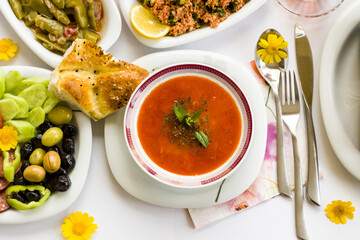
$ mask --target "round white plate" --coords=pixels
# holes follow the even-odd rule
[[[16,224],[32,222],[48,218],[62,212],[72,204],[79,195],[85,182],[87,175],[90,162],[92,141],[92,132],[90,119],[82,113],[74,112],[73,124],[78,127],[78,134],[76,138],[75,153],[76,165],[72,172],[69,174],[72,184],[69,190],[65,192],[58,192],[51,194],[48,200],[44,204],[37,208],[24,211],[19,211],[14,209],[10,209],[0,214],[0,224]],[[33,77],[50,78],[51,71],[45,69],[25,66],[11,66],[7,67],[1,67],[5,72],[6,75],[10,70],[18,70],[24,78],[29,77]]]
[[[152,39],[146,38],[137,33],[131,24],[130,17],[130,11],[132,7],[141,3],[137,0],[118,0],[120,5],[121,11],[128,26],[135,37],[143,44],[150,47],[155,48],[167,48],[181,45],[205,38],[228,28],[241,21],[262,6],[267,0],[252,0],[237,12],[230,15],[225,21],[221,22],[217,28],[204,27],[182,35],[175,37],[166,36],[162,38],[158,39]]]
[[[354,1],[354,3],[347,11],[343,12],[330,31],[324,46],[322,57],[320,73],[320,101],[323,118],[326,130],[331,144],[337,156],[347,170],[360,180],[360,80],[360,30],[359,26],[360,22],[360,1]]]
[[[135,197],[149,203],[162,206],[180,208],[187,208],[204,207],[209,206],[229,200],[239,195],[247,189],[255,179],[261,166],[265,151],[267,132],[267,127],[265,110],[265,106],[260,89],[254,77],[244,65],[228,57],[210,52],[182,50],[180,51],[174,51],[155,53],[140,58],[134,61],[134,63],[150,71],[170,65],[182,62],[202,63],[216,68],[224,72],[238,82],[239,86],[246,95],[253,113],[253,125],[254,129],[252,143],[246,156],[237,170],[224,182],[217,202],[215,202],[218,192],[221,183],[198,189],[184,189],[174,188],[158,182],[151,178],[142,171],[131,157],[126,145],[123,128],[124,116],[124,108],[106,118],[105,125],[105,143],[108,160],[112,173],[120,185],[129,193]]]
[[[26,26],[22,20],[18,20],[14,13],[8,0],[0,0],[0,10],[5,18],[25,44],[40,58],[51,67],[55,68],[59,65],[63,58],[61,55],[54,53],[43,47],[41,43],[36,39],[31,29]],[[119,36],[121,31],[121,18],[118,10],[114,0],[103,0],[104,23],[101,30],[101,39],[98,44],[101,47],[106,50],[108,49],[115,43]]]

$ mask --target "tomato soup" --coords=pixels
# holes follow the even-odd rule
[[[189,176],[205,174],[216,169],[226,162],[232,155],[235,151],[239,143],[241,134],[241,117],[240,112],[233,98],[226,90],[216,83],[206,78],[195,76],[183,76],[171,79],[161,84],[151,91],[144,101],[140,109],[137,125],[139,139],[144,150],[151,160],[163,169],[176,174]],[[189,116],[193,116],[196,112],[201,111],[199,118],[195,121],[194,125],[197,131],[201,131],[207,136],[209,144],[205,148],[197,139],[194,134],[195,128],[191,128],[178,120],[174,111],[174,105],[175,103],[185,109]]]

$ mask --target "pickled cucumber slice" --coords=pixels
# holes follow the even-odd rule
[[[25,99],[11,94],[9,93],[5,93],[3,97],[5,98],[3,99],[10,99],[14,100],[17,105],[19,109],[19,110],[18,114],[14,117],[15,119],[18,118],[26,118],[28,117],[29,105]]]
[[[28,122],[30,122],[33,126],[37,127],[43,123],[45,119],[45,112],[42,107],[37,107],[35,108],[29,112]]]
[[[0,99],[2,98],[4,93],[5,93],[5,74],[3,70],[4,69],[0,69]]]
[[[43,108],[46,114],[50,112],[60,101],[53,93],[54,92],[48,92],[48,97],[45,101],[43,105]]]
[[[14,100],[10,99],[3,99],[1,100],[0,101],[0,112],[2,116],[5,121],[13,119],[19,112],[20,111],[18,106]]]
[[[13,90],[14,89],[19,86],[22,80],[22,76],[21,76],[20,72],[12,70],[11,71],[10,70],[5,78],[5,92],[9,92]]]
[[[37,84],[42,84],[46,89],[48,85],[50,80],[48,79],[41,78],[35,77],[32,77],[25,79],[22,81],[21,81],[20,85],[13,89],[11,92],[12,93],[15,95],[17,95],[27,88],[31,86]]]
[[[32,124],[27,121],[21,120],[11,120],[5,122],[5,125],[13,127],[18,133],[18,142],[21,143],[27,142],[31,140],[32,138],[36,136],[36,128]]]
[[[35,84],[25,89],[20,93],[19,92],[18,96],[23,98],[28,102],[30,111],[36,107],[42,106],[46,99],[48,95],[48,91],[47,90],[43,85],[39,84]],[[25,81],[24,79],[23,83]]]

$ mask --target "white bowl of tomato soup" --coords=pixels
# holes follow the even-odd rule
[[[160,182],[171,186],[183,188],[197,188],[211,185],[222,180],[227,177],[237,169],[246,155],[251,142],[253,131],[251,108],[244,93],[234,80],[221,71],[210,66],[196,63],[183,63],[163,68],[157,71],[141,83],[134,92],[127,106],[124,120],[125,136],[128,148],[134,160],[145,173]]]

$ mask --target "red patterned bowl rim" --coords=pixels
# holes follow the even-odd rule
[[[125,114],[125,137],[132,156],[140,167],[151,176],[163,183],[173,186],[180,187],[195,187],[207,185],[217,182],[237,167],[247,152],[252,138],[253,122],[250,107],[248,101],[239,86],[229,77],[221,71],[209,66],[195,63],[189,63],[185,64],[179,64],[172,66],[170,66],[160,70],[142,82],[134,92],[128,104]],[[130,127],[128,123],[130,119],[132,111],[139,96],[149,85],[160,77],[171,72],[178,71],[181,70],[200,70],[211,73],[224,80],[238,95],[244,107],[247,120],[247,133],[243,147],[241,151],[236,158],[236,160],[225,170],[215,176],[205,180],[191,183],[174,180],[162,175],[157,172],[142,160],[135,147],[133,138]],[[164,168],[163,171],[168,172]]]

